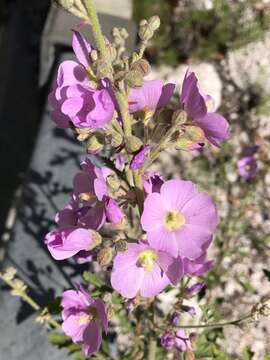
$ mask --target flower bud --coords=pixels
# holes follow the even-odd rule
[[[118,191],[120,187],[120,183],[119,179],[115,173],[113,173],[107,177],[106,182],[109,188],[109,193],[114,193]]]
[[[118,148],[117,147],[121,146],[122,142],[123,142],[123,138],[122,134],[121,134],[118,132],[114,130],[112,130],[110,131],[111,139],[111,144],[114,148]]]
[[[171,317],[170,321],[172,325],[177,326],[179,325],[180,317],[181,319],[181,314],[178,312],[174,312]]]
[[[187,119],[187,115],[185,111],[181,110],[177,110],[173,113],[172,117],[172,121],[174,124],[178,124],[180,125],[185,123]]]
[[[151,67],[149,63],[149,62],[144,59],[139,59],[132,64],[131,69],[139,72],[143,75],[141,76],[146,76],[151,71]]]
[[[109,248],[104,248],[100,250],[97,254],[97,260],[100,266],[105,266],[109,265],[112,260],[113,257],[112,248],[108,247]]]
[[[98,54],[97,50],[93,49],[92,51],[91,49],[90,56],[91,60],[94,62],[98,60]]]
[[[107,61],[106,61],[102,59],[99,59],[93,64],[95,69],[97,78],[100,79],[107,77],[110,73],[110,67]]]
[[[188,288],[186,288],[185,292],[185,296],[186,298],[190,298],[199,293],[205,285],[205,283],[203,282],[198,282],[196,283],[190,287]]]
[[[92,236],[92,243],[91,250],[98,246],[102,243],[102,239],[101,235],[97,232],[93,230],[91,230]]]
[[[138,34],[140,38],[142,41],[146,41],[150,40],[153,36],[154,35],[154,31],[145,19],[140,22]]]
[[[176,147],[177,149],[188,150],[196,150],[200,149],[204,146],[205,136],[204,138],[204,133],[202,129],[196,126],[185,126],[184,129],[184,133],[180,135],[179,139],[176,142]]]
[[[92,131],[91,129],[87,128],[76,128],[75,130],[78,135],[77,136],[77,140],[80,141],[84,141],[91,135]]]
[[[161,337],[161,346],[165,348],[166,349],[170,349],[174,347],[175,343],[175,336],[171,333],[167,332],[169,333],[164,333]]]
[[[150,26],[153,31],[157,30],[160,26],[160,18],[157,16],[152,16],[148,21],[149,26]]]
[[[133,136],[128,136],[126,139],[126,148],[127,152],[132,154],[133,153],[138,151],[143,145],[142,141],[137,137],[132,135]]]
[[[128,248],[127,243],[125,240],[121,239],[117,241],[115,245],[115,248],[117,252],[122,252],[127,251]]]
[[[89,139],[86,146],[88,155],[89,154],[94,155],[101,151],[103,149],[104,145],[104,138],[103,134],[99,133],[94,133]]]
[[[143,85],[143,76],[141,72],[136,70],[132,70],[128,72],[125,77],[125,80],[128,86],[132,88],[137,87],[139,87]]]

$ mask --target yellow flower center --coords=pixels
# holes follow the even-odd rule
[[[165,217],[164,222],[166,229],[170,230],[171,231],[179,230],[185,223],[186,221],[184,216],[182,213],[175,210],[172,210],[167,213]]]
[[[140,253],[138,257],[138,263],[147,271],[152,271],[153,268],[158,257],[156,252],[152,250],[145,250],[141,252]]]
[[[78,322],[79,322],[79,325],[84,325],[88,323],[89,321],[90,323],[91,317],[89,314],[84,314],[82,315],[81,315]]]

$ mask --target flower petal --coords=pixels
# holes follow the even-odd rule
[[[91,46],[81,33],[77,31],[73,30],[72,43],[72,47],[77,59],[80,63],[86,67],[88,66],[90,62],[90,58]]]

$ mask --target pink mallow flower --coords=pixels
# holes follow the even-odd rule
[[[160,193],[152,193],[148,195],[144,203],[144,208],[141,220],[142,227],[147,233],[149,243],[154,249],[166,252],[175,257],[181,256],[193,260],[202,255],[206,246],[209,245],[209,240],[218,222],[217,211],[215,205],[210,197],[207,193],[200,192],[195,184],[189,181],[175,180],[169,180],[162,185],[160,189]]]
[[[185,75],[182,87],[182,92],[180,98],[180,102],[183,108],[187,113],[193,120],[196,125],[202,129],[207,140],[212,144],[219,147],[223,141],[227,140],[229,136],[229,125],[226,119],[219,114],[213,111],[213,100],[211,96],[202,94],[199,89],[198,80],[194,72],[190,72],[188,69]]]
[[[108,332],[108,321],[104,302],[100,299],[94,299],[81,287],[78,291],[72,290],[63,291],[61,304],[63,308],[62,315],[63,320],[62,329],[67,336],[71,337],[73,342],[81,345],[84,353],[87,357],[99,351],[102,340],[102,331]]]
[[[77,254],[81,251],[87,251],[87,252],[91,250],[95,241],[94,242],[95,231],[89,229],[79,228],[69,228],[63,229],[64,228],[54,230],[48,233],[45,238],[45,243],[50,253],[55,260],[63,260],[71,257]]]
[[[248,180],[254,178],[257,172],[257,169],[258,165],[255,156],[258,150],[258,146],[248,146],[243,149],[240,160],[237,161],[238,172],[241,177],[243,177]]]
[[[207,260],[206,257],[206,252],[205,252],[198,258],[194,260],[190,260],[186,258],[183,258],[183,262],[185,271],[185,273],[196,276],[200,276],[204,274],[210,270],[213,267],[214,263],[212,260]]]
[[[129,103],[129,111],[132,113],[140,111],[144,111],[147,117],[151,117],[155,112],[155,111],[165,107],[169,102],[173,94],[175,87],[175,85],[171,83],[164,85],[162,81],[158,80],[146,80],[141,87],[133,88],[130,93],[128,101]]]
[[[175,259],[167,253],[162,251],[158,251],[143,242],[138,243],[128,243],[128,250],[117,254],[114,260],[111,276],[111,281],[112,287],[124,297],[129,298],[134,298],[138,293],[144,297],[152,297],[160,293],[167,285],[171,284],[176,285],[183,275],[183,269],[182,262],[180,258]]]
[[[78,31],[73,31],[73,36],[72,43],[73,49],[79,63],[71,60],[64,61],[59,67],[55,83],[52,91],[49,95],[49,102],[54,110],[50,115],[59,128],[64,128],[68,127],[71,121],[75,127],[84,128],[103,128],[105,124],[111,120],[115,109],[114,103],[110,94],[110,90],[109,85],[105,81],[96,89],[90,88],[90,79],[89,75],[91,46],[83,36]]]

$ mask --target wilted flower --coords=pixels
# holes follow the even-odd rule
[[[186,258],[183,259],[185,273],[190,273],[188,274],[198,276],[202,275],[210,270],[213,266],[213,261],[207,261],[206,258],[206,252],[204,252],[200,257],[194,260],[190,260]],[[211,242],[212,238],[211,236],[209,243]]]
[[[168,252],[171,256],[178,257],[176,256],[186,257],[192,260],[196,259],[204,253],[204,249],[210,238],[218,222],[218,218],[216,208],[208,193],[200,192],[195,184],[189,181],[173,180],[169,180],[162,185],[160,189],[160,193],[152,193],[148,195],[144,203],[144,210],[141,219],[142,227],[147,233],[149,244],[155,249]]]
[[[148,171],[150,172],[145,172],[143,175],[143,182],[144,192],[145,190],[146,194],[149,194],[153,192],[160,192],[160,189],[164,181],[162,177],[159,172],[153,172]]]
[[[136,170],[142,167],[147,159],[149,154],[149,152],[152,146],[149,144],[145,144],[147,145],[143,145],[142,149],[139,150],[134,156],[130,164],[130,169],[132,170]]]
[[[61,304],[63,308],[62,314],[63,322],[62,327],[65,334],[72,338],[73,342],[81,345],[86,356],[90,356],[98,351],[100,347],[102,339],[102,331],[108,332],[108,322],[104,302],[100,299],[94,299],[88,294],[86,290],[81,287],[78,291],[72,290],[64,291],[62,295],[62,300]]]
[[[175,343],[175,338],[174,334],[170,333],[164,333],[161,337],[161,346],[165,348],[166,349],[170,349],[174,347]]]
[[[213,99],[209,95],[205,95],[200,92],[198,84],[198,80],[194,72],[190,72],[188,69],[185,75],[182,88],[182,92],[180,97],[180,101],[184,109],[193,120],[196,125],[200,127],[204,132],[205,136],[209,142],[216,146],[220,146],[222,142],[228,139],[229,133],[229,125],[226,119],[217,113],[213,112]]]
[[[119,253],[115,256],[111,277],[111,283],[113,288],[123,296],[128,298],[132,298],[139,294],[144,297],[151,297],[156,295],[162,291],[167,285],[171,284],[176,285],[183,275],[183,269],[182,262],[180,258],[175,259],[167,253],[162,251],[157,251],[145,243],[142,242],[138,243],[129,243],[127,251]]]

